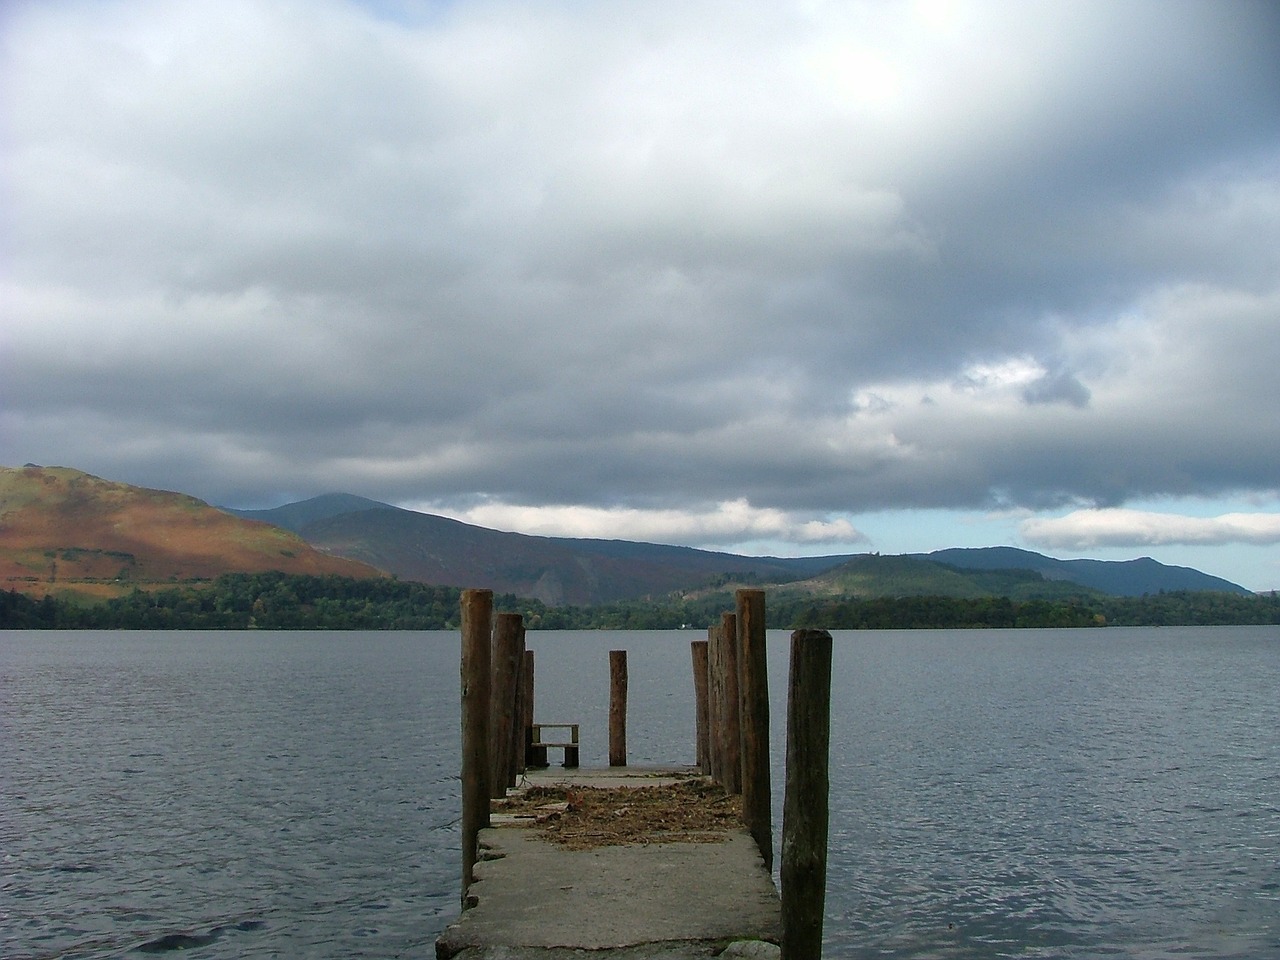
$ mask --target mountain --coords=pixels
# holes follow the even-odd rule
[[[1249,594],[1242,586],[1186,568],[1166,566],[1148,558],[1123,562],[1055,559],[1015,548],[958,549],[904,556],[842,555],[807,558],[751,557],[685,547],[628,541],[545,537],[502,532],[338,492],[268,510],[224,511],[189,496],[114,483],[68,468],[30,466],[0,469],[0,586],[39,596],[52,591],[103,596],[228,573],[268,571],[372,577],[384,574],[437,586],[489,588],[559,606],[664,598],[749,585],[809,595],[1054,598],[1096,591],[1119,596],[1182,590],[1213,590]]]
[[[853,598],[928,596],[963,598],[1002,596],[1016,600],[1055,599],[1103,594],[1101,590],[1066,581],[1047,579],[1037,571],[1029,569],[964,569],[934,560],[928,555],[893,555],[865,554],[850,558],[846,562],[806,580],[780,587],[778,591],[784,593]]]
[[[340,494],[331,494],[268,511],[235,511],[239,515],[287,525],[313,545],[329,553],[362,561],[406,580],[449,586],[479,586],[540,600],[549,605],[588,605],[666,595],[718,581],[784,582],[805,577],[843,561],[844,557],[804,558],[747,557],[686,547],[624,541],[545,537],[503,532]]]
[[[152,587],[187,580],[212,578],[226,572],[261,572],[271,570],[300,574],[338,574],[356,577],[382,576],[368,565],[320,551],[295,534],[269,524],[238,518],[190,496],[115,483],[69,468],[29,465],[21,468],[0,468],[0,587],[39,596],[49,593],[74,593],[98,597],[119,595],[137,587]]]
[[[262,521],[299,533],[310,524],[344,514],[380,509],[394,510],[398,508],[356,495],[341,493],[331,493],[269,509],[238,509],[224,508],[229,512],[246,519]]]
[[[1058,560],[1033,552],[1010,547],[955,548],[936,551],[922,556],[965,570],[1034,570],[1047,580],[1066,581],[1117,596],[1138,596],[1173,591],[1220,591],[1250,595],[1249,590],[1231,582],[1187,567],[1165,565],[1147,557],[1126,561],[1103,561],[1088,559]]]
[[[1030,551],[1005,548],[943,550],[932,554],[893,556],[871,554],[796,558],[748,557],[684,547],[627,541],[542,537],[497,531],[343,494],[331,494],[267,511],[240,511],[241,515],[284,524],[324,551],[360,560],[404,579],[448,586],[482,586],[540,600],[549,605],[589,605],[681,593],[700,593],[732,584],[785,585],[786,591],[859,596],[1008,596],[1014,599],[1053,598],[1098,592],[1125,595],[1177,590],[1220,590],[1248,594],[1241,586],[1185,568],[1169,567],[1148,559],[1124,562],[1056,560]]]

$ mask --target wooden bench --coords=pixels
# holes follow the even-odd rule
[[[526,746],[526,766],[532,768],[543,768],[548,767],[547,748],[559,748],[564,750],[563,766],[567,768],[575,768],[579,766],[579,723],[535,723],[530,725],[528,740]],[[544,739],[545,730],[567,731],[567,739],[553,740]]]

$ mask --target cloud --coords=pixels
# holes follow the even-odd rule
[[[798,517],[778,510],[753,508],[745,500],[723,501],[706,510],[642,510],[631,508],[592,508],[568,505],[556,506],[520,507],[502,503],[483,504],[461,511],[451,511],[432,504],[419,504],[414,509],[450,515],[457,519],[494,529],[515,530],[531,534],[608,539],[621,539],[706,546],[764,540],[800,545],[835,543],[844,545],[866,541],[864,536],[847,520]]]
[[[211,6],[135,0],[109,4],[14,2],[0,25],[7,221],[0,287],[0,463],[58,462],[231,505],[260,505],[340,489],[391,502],[510,510],[509,521],[581,531],[666,529],[706,543],[733,536],[852,537],[831,518],[878,509],[1115,506],[1136,498],[1274,488],[1280,431],[1272,421],[1280,312],[1280,29],[1268,4],[1143,3],[943,4],[708,2],[615,5],[234,0]]]
[[[1135,547],[1181,545],[1212,545],[1235,544],[1272,545],[1280,543],[1280,514],[1233,513],[1214,517],[1197,517],[1113,508],[1076,511],[1058,518],[1030,518],[1020,524],[1021,535],[1030,543],[1047,548],[1081,550],[1099,547]]]

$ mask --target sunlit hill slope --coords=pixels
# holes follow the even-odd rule
[[[228,571],[255,572],[274,570],[299,574],[338,574],[362,578],[383,575],[370,565],[321,552],[293,533],[282,528],[234,516],[189,496],[110,482],[70,468],[28,465],[20,468],[0,467],[0,588],[40,596],[49,593],[109,597],[133,590],[215,577]]]

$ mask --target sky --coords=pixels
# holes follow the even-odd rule
[[[0,465],[54,464],[235,507],[266,507],[339,491],[505,530],[676,543],[749,554],[814,555],[1013,545],[1059,557],[1140,558],[1196,567],[1256,590],[1280,588],[1280,11],[1271,0],[903,0],[539,0],[4,0],[0,27]]]

